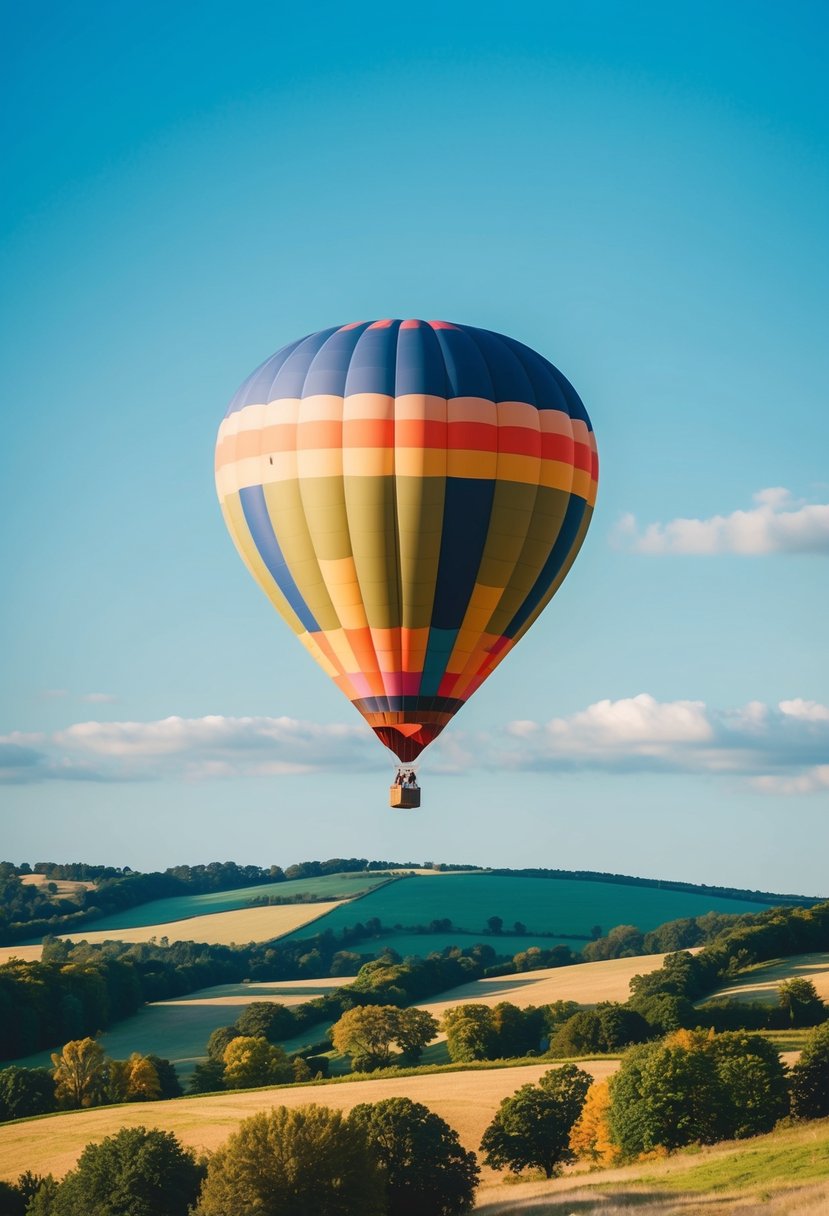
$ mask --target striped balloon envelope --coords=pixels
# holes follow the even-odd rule
[[[228,529],[251,574],[300,641],[402,763],[414,761],[517,643],[560,587],[585,538],[597,490],[597,452],[589,416],[572,386],[552,364],[522,343],[487,330],[439,321],[381,320],[330,328],[290,343],[264,362],[239,388],[220,427],[216,452],[216,486]]]

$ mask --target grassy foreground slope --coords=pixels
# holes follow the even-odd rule
[[[619,924],[633,924],[644,932],[671,920],[703,914],[710,911],[727,913],[758,912],[769,906],[762,903],[652,887],[584,880],[502,876],[485,873],[462,873],[437,876],[411,876],[372,892],[357,904],[343,906],[328,914],[318,927],[295,931],[293,938],[305,938],[320,929],[339,931],[376,916],[385,927],[427,925],[434,920],[449,918],[454,927],[478,936],[486,933],[489,917],[500,917],[506,930],[521,921],[528,934],[573,935],[587,939],[597,924],[605,931]],[[430,953],[428,936],[412,935],[410,953]],[[504,935],[505,952],[513,939]],[[484,939],[498,945],[493,936]],[[462,944],[456,933],[453,940]]]
[[[507,1189],[486,1187],[476,1208],[488,1216],[514,1216],[526,1212],[536,1216],[599,1213],[609,1216],[636,1211],[661,1216],[719,1216],[725,1213],[760,1214],[764,1216],[824,1216],[829,1209],[829,1119],[778,1129],[764,1136],[697,1149],[687,1149],[661,1161],[584,1174],[572,1173],[554,1181],[522,1184]]]
[[[482,1134],[502,1099],[527,1082],[534,1082],[551,1067],[549,1060],[531,1065],[372,1080],[323,1083],[232,1092],[152,1103],[139,1103],[69,1112],[0,1125],[0,1178],[12,1180],[28,1168],[61,1176],[73,1166],[86,1143],[108,1136],[121,1127],[142,1125],[173,1131],[185,1143],[199,1150],[214,1150],[236,1129],[242,1118],[277,1105],[298,1106],[312,1102],[347,1111],[358,1103],[378,1101],[393,1096],[405,1096],[427,1105],[455,1128],[466,1147],[477,1150]],[[618,1067],[618,1060],[585,1062],[584,1069],[601,1080]]]

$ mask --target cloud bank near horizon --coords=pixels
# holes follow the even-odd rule
[[[829,554],[829,504],[810,504],[794,498],[789,490],[782,487],[772,487],[760,491],[753,496],[754,506],[747,510],[737,510],[728,515],[718,515],[705,519],[679,518],[667,523],[651,523],[641,529],[634,514],[626,514],[618,522],[613,533],[613,544],[628,551],[651,556],[676,555],[714,555],[729,554],[749,556],[772,554]]]
[[[589,770],[622,774],[677,773],[737,778],[761,794],[806,795],[829,790],[829,706],[797,697],[771,706],[757,701],[733,710],[719,710],[695,700],[659,701],[645,692],[632,697],[598,701],[581,711],[545,722],[517,720],[496,732],[471,734],[456,726],[438,740],[428,757],[434,773],[461,774],[473,768],[553,774]],[[160,780],[201,780],[287,776],[330,771],[376,771],[380,757],[377,743],[363,724],[319,724],[286,717],[229,717],[214,715],[191,719],[174,717],[148,722],[79,722],[51,734],[14,732],[0,738],[0,783],[32,783],[50,781],[126,782]]]

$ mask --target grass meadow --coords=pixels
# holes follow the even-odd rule
[[[743,1141],[722,1143],[709,1148],[684,1150],[660,1161],[586,1174],[569,1173],[557,1181],[517,1183],[508,1197],[504,1188],[485,1188],[476,1209],[489,1216],[507,1216],[527,1212],[537,1216],[583,1216],[594,1213],[611,1216],[638,1211],[658,1216],[721,1216],[725,1213],[759,1216],[824,1216],[829,1209],[829,1119],[777,1129],[768,1135]]]
[[[502,948],[510,954],[523,947],[523,940],[543,945],[534,935],[547,934],[565,940],[568,933],[587,938],[596,924],[606,932],[618,924],[633,924],[645,932],[667,921],[713,911],[729,913],[758,912],[766,905],[700,894],[621,884],[568,879],[560,880],[498,876],[485,873],[462,873],[438,876],[414,875],[376,890],[356,904],[339,907],[327,915],[321,927],[338,931],[375,916],[388,928],[426,923],[448,917],[456,927],[474,934],[468,941],[483,940],[499,946],[498,940],[485,934],[489,917],[499,916],[508,930],[518,921],[527,927],[521,941],[505,933]],[[402,953],[429,953],[434,947],[427,935],[412,935],[405,938],[410,947]],[[440,935],[449,944],[465,941],[452,932]],[[292,937],[307,937],[317,928],[294,931]],[[568,943],[576,950],[584,943],[575,940]],[[546,938],[546,945],[562,943]]]

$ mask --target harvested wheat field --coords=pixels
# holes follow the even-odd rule
[[[271,1088],[150,1103],[139,1103],[59,1114],[0,1126],[0,1178],[13,1179],[28,1168],[61,1176],[72,1167],[87,1142],[100,1139],[124,1126],[142,1125],[173,1131],[183,1142],[199,1150],[213,1150],[226,1140],[244,1117],[280,1104],[292,1107],[313,1103],[346,1110],[361,1102],[371,1102],[395,1096],[407,1096],[428,1106],[457,1130],[466,1148],[477,1150],[483,1132],[502,1099],[527,1082],[534,1082],[551,1067],[549,1061],[526,1066],[347,1082]],[[587,1062],[582,1066],[597,1079],[605,1078],[619,1065],[616,1060]]]
[[[658,969],[666,956],[659,954],[579,964],[477,980],[419,1004],[438,1017],[447,1009],[472,1002],[493,1006],[504,1000],[522,1008],[547,1004],[560,1000],[572,1000],[585,1005],[594,1005],[604,1001],[627,1001],[630,981],[635,974],[645,974]]]
[[[96,884],[91,881],[56,879],[50,879],[45,875],[39,874],[20,875],[20,880],[22,884],[39,888],[44,887],[48,884],[52,885],[56,888],[55,895],[69,897],[80,895],[86,891],[95,889]]]
[[[70,934],[60,935],[64,940],[85,941],[91,944],[99,944],[105,941],[142,942],[167,938],[169,942],[188,941],[212,944],[227,945],[266,941],[282,936],[325,915],[343,901],[332,901],[323,903],[295,904],[256,907],[191,917],[177,921],[125,929],[93,930],[79,929]],[[41,946],[0,946],[0,963],[16,956],[28,961],[40,959]]]
[[[779,995],[778,985],[785,980],[800,978],[813,982],[820,998],[829,1002],[829,953],[823,952],[796,956],[763,964],[747,970],[740,977],[707,998],[723,997],[776,1003]]]

